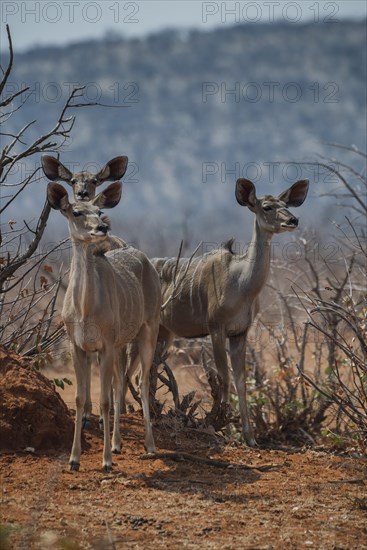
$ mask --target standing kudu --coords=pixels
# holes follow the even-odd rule
[[[298,181],[277,197],[268,195],[257,199],[255,188],[252,182],[246,179],[237,179],[235,195],[239,205],[248,207],[255,215],[252,239],[247,251],[244,255],[238,255],[233,252],[230,241],[225,247],[196,258],[188,265],[188,259],[155,259],[151,260],[160,275],[162,284],[162,304],[174,293],[175,280],[183,273],[187,272],[175,299],[171,300],[161,313],[160,337],[164,337],[166,349],[170,344],[174,335],[187,338],[195,338],[210,335],[212,343],[215,362],[222,388],[222,400],[227,403],[229,399],[230,382],[226,351],[226,339],[229,338],[229,350],[235,385],[238,394],[243,436],[246,443],[251,447],[256,444],[249,418],[246,397],[245,362],[246,340],[249,328],[259,309],[259,295],[265,284],[269,273],[271,254],[270,242],[274,234],[294,230],[298,225],[298,220],[287,208],[301,206],[307,195],[309,181],[305,180]]]
[[[93,173],[86,171],[72,172],[57,159],[49,155],[44,155],[41,160],[44,174],[52,181],[63,181],[72,187],[75,201],[88,201],[94,199],[97,187],[107,181],[113,181],[120,180],[124,175],[127,169],[128,163],[128,157],[124,156],[118,156],[107,162],[97,173]],[[109,235],[109,238],[96,243],[94,247],[94,253],[99,254],[104,253],[110,250],[121,248],[127,246],[126,242],[117,236]],[[86,398],[83,422],[86,428],[90,426],[90,416],[92,411],[91,390],[91,369],[93,358],[90,353],[88,356],[88,375],[86,391]],[[126,364],[126,353],[123,351],[122,358],[124,365]]]
[[[148,452],[154,452],[155,448],[149,413],[149,375],[157,339],[161,299],[159,277],[148,258],[141,252],[131,247],[122,248],[97,255],[93,252],[95,244],[108,239],[110,223],[99,208],[114,208],[120,202],[122,183],[116,181],[90,201],[70,203],[67,192],[61,184],[49,183],[47,195],[50,206],[61,212],[68,221],[73,250],[69,282],[64,301],[62,315],[70,341],[71,353],[76,376],[76,413],[74,439],[70,459],[70,466],[74,471],[79,469],[81,450],[81,429],[88,382],[88,354],[97,352],[99,356],[101,391],[101,410],[104,427],[103,469],[110,470],[112,466],[112,452],[120,452],[121,442],[119,420],[122,383],[120,353],[132,340],[136,340],[142,367],[141,391],[145,426],[145,447]],[[109,427],[109,410],[112,379],[114,383],[114,407],[115,411],[111,451]]]

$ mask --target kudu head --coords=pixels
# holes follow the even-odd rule
[[[51,181],[60,180],[64,181],[70,185],[73,189],[74,197],[76,201],[88,201],[94,198],[96,193],[96,187],[106,181],[113,181],[120,180],[126,172],[128,161],[127,156],[118,156],[109,161],[101,170],[94,174],[86,171],[82,171],[77,173],[73,173],[66,168],[58,159],[45,154],[42,158],[42,167],[45,174]]]
[[[309,184],[309,180],[301,180],[296,182],[288,189],[276,197],[269,195],[263,197],[257,198],[254,184],[249,180],[241,178],[237,180],[235,194],[237,200],[240,205],[248,207],[251,211],[255,213],[257,222],[261,229],[271,234],[280,233],[284,231],[291,231],[298,227],[298,219],[288,209],[288,207],[297,207],[302,205],[307,195]]]
[[[105,239],[111,227],[109,218],[102,213],[101,208],[113,208],[120,202],[122,191],[122,186],[121,182],[114,182],[90,201],[78,201],[74,203],[70,203],[66,189],[61,184],[55,183],[48,183],[47,196],[48,202],[53,209],[58,210],[68,219],[69,225],[70,235],[73,240],[83,242],[86,244],[95,243]]]

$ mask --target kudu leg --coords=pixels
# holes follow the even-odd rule
[[[90,419],[92,410],[91,391],[91,370],[93,359],[93,355],[89,353],[87,354],[86,369],[86,398],[84,406],[83,418],[82,423],[82,429],[90,429],[91,425]]]
[[[149,326],[145,324],[141,329],[138,336],[139,355],[140,355],[142,373],[141,380],[141,394],[145,431],[145,441],[144,445],[147,452],[152,453],[156,452],[150,417],[149,400],[149,393],[150,379],[149,375],[153,360],[157,338],[156,332]]]
[[[127,375],[123,376],[122,404],[121,405],[123,414],[126,412],[126,396],[128,388],[127,385],[127,376],[131,382],[134,375],[139,367],[140,363],[139,347],[137,342],[135,341],[128,346],[128,351],[126,355],[126,366],[125,371]],[[158,360],[165,354],[172,343],[175,335],[162,327],[160,327],[158,340],[155,346],[155,353]]]
[[[230,384],[228,364],[227,356],[225,347],[226,343],[226,336],[224,331],[211,332],[211,336],[213,351],[214,358],[218,374],[220,379],[222,391],[222,402],[229,403],[229,392]]]
[[[256,441],[254,437],[252,427],[250,422],[246,396],[246,374],[245,367],[246,345],[246,336],[229,337],[231,363],[234,377],[234,381],[238,396],[239,401],[239,405],[242,427],[243,438],[248,446],[252,447],[256,446]]]
[[[131,382],[132,378],[139,366],[140,359],[139,352],[139,348],[137,342],[133,341],[128,347],[128,349],[125,353],[124,364],[124,369],[122,393],[122,412],[126,414],[126,397],[128,388],[127,381],[127,376]]]
[[[103,421],[104,433],[104,445],[102,466],[105,471],[108,471],[112,469],[112,455],[110,437],[110,425],[109,421],[110,403],[110,396],[113,374],[115,366],[118,362],[117,352],[113,349],[108,349],[108,345],[100,355],[100,409]],[[116,426],[114,423],[114,429]]]
[[[120,417],[121,409],[122,392],[123,384],[124,373],[122,367],[122,363],[121,358],[125,358],[126,354],[124,349],[122,352],[117,352],[114,366],[113,379],[113,393],[114,415],[114,419],[112,439],[112,453],[119,454],[121,450]]]
[[[88,371],[87,358],[87,354],[74,344],[71,343],[70,350],[76,377],[76,411],[73,443],[69,462],[71,470],[79,470],[81,451],[81,434],[83,419],[83,413],[86,400]]]

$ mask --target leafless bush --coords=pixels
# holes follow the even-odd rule
[[[326,280],[327,284],[322,290],[316,273],[314,276],[318,284],[309,292],[296,292],[299,300],[306,312],[308,318],[306,326],[322,335],[327,347],[327,361],[323,380],[317,380],[299,364],[299,372],[303,379],[312,386],[319,395],[322,405],[319,412],[321,416],[320,421],[327,418],[326,411],[330,408],[331,412],[329,421],[337,434],[346,433],[366,442],[367,434],[367,377],[366,354],[367,321],[366,292],[367,288],[366,265],[367,252],[366,243],[365,220],[367,212],[366,193],[367,181],[366,174],[358,172],[345,163],[338,163],[344,171],[332,169],[343,186],[335,192],[336,198],[340,197],[358,215],[353,223],[346,215],[346,229],[338,225],[337,230],[342,234],[344,242],[342,264],[338,270],[330,269]],[[354,147],[346,148],[349,152],[367,159],[366,155]],[[348,180],[349,176],[355,178],[362,189],[355,188]],[[360,215],[363,221],[359,223]]]
[[[249,339],[246,367],[248,371],[248,391],[251,415],[257,439],[264,443],[270,440],[303,444],[314,444],[326,435],[332,434],[331,442],[336,443],[344,436],[353,437],[362,444],[367,432],[367,376],[365,359],[367,326],[366,291],[366,254],[364,225],[346,218],[346,228],[336,225],[335,239],[340,241],[340,258],[330,263],[326,249],[324,257],[319,252],[315,262],[314,237],[305,235],[298,240],[302,261],[298,262],[296,277],[293,267],[280,262],[275,262],[274,277],[267,290],[272,311],[263,310],[257,322],[260,331],[254,340]],[[198,427],[210,425],[219,430],[231,423],[236,429],[238,422],[235,414],[221,406],[220,384],[212,367],[210,345],[197,342],[195,364],[202,364],[202,375],[196,376],[195,385],[211,397],[209,406],[204,407],[192,391],[180,400],[175,378],[176,368],[170,368],[164,358],[162,371],[155,369],[154,393],[163,387],[172,395],[172,404],[169,414],[179,415],[182,422]],[[361,184],[366,185],[366,176],[345,164],[339,164],[346,173],[340,173],[330,158],[330,163],[322,162],[321,167],[331,170],[343,187],[332,194],[335,200],[340,199],[359,214],[367,211],[360,194],[347,179],[353,175]],[[291,281],[290,288],[286,291],[278,284],[281,279]],[[186,352],[183,360],[189,368],[191,360]],[[236,411],[237,397],[233,391],[232,404]],[[159,416],[164,408],[161,402],[155,411]],[[182,412],[182,402],[191,406]],[[353,148],[346,148],[353,153],[363,155]]]
[[[300,273],[296,280],[288,266],[279,266],[292,282],[291,292],[285,293],[273,284],[271,301],[279,304],[278,322],[274,325],[263,314],[262,319],[267,343],[272,345],[249,349],[253,373],[253,390],[251,394],[251,412],[259,439],[273,438],[301,442],[313,442],[321,435],[332,435],[331,442],[340,443],[341,436],[354,437],[362,446],[367,434],[367,384],[366,355],[366,245],[364,224],[353,222],[346,216],[346,228],[336,225],[336,238],[341,244],[341,255],[338,263],[330,263],[327,257],[316,263],[310,242],[306,238],[301,238],[303,266],[299,265]],[[338,163],[346,171],[342,174],[336,167],[334,158],[328,163],[322,161],[321,166],[331,171],[343,185],[331,195],[364,216],[367,212],[362,193],[356,190],[348,180],[351,175],[366,189],[366,177],[347,165]],[[358,155],[364,154],[354,148],[345,148]]]
[[[194,354],[198,356],[202,371],[201,376],[195,380],[195,384],[206,397],[204,403],[198,396],[198,391],[192,390],[181,396],[175,374],[175,368],[167,363],[168,354],[163,355],[157,352],[150,374],[150,404],[152,417],[159,420],[165,415],[169,418],[175,418],[181,426],[199,429],[210,428],[217,431],[222,429],[233,421],[233,413],[227,404],[221,402],[222,393],[219,379],[213,366],[214,362],[211,349],[207,341],[194,345]],[[128,386],[135,401],[141,406],[141,399],[132,381],[128,380]],[[189,355],[184,353],[185,360],[189,361]]]

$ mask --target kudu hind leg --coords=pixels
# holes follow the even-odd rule
[[[127,377],[131,383],[132,379],[139,366],[140,360],[138,343],[134,341],[128,347],[128,349],[125,355],[125,360],[123,380],[122,395],[122,400],[121,405],[123,414],[127,412],[126,405],[126,397],[128,388],[127,381]]]
[[[148,453],[154,453],[156,452],[150,417],[149,400],[150,376],[150,371],[154,357],[157,335],[153,329],[149,325],[144,324],[139,332],[138,339],[139,354],[140,356],[142,373],[141,378],[141,394],[145,431],[145,448]]]
[[[234,377],[234,381],[238,395],[243,437],[247,445],[251,447],[256,446],[256,442],[250,422],[246,396],[246,371],[245,367],[246,349],[246,334],[245,336],[233,337],[229,337],[231,362]]]

